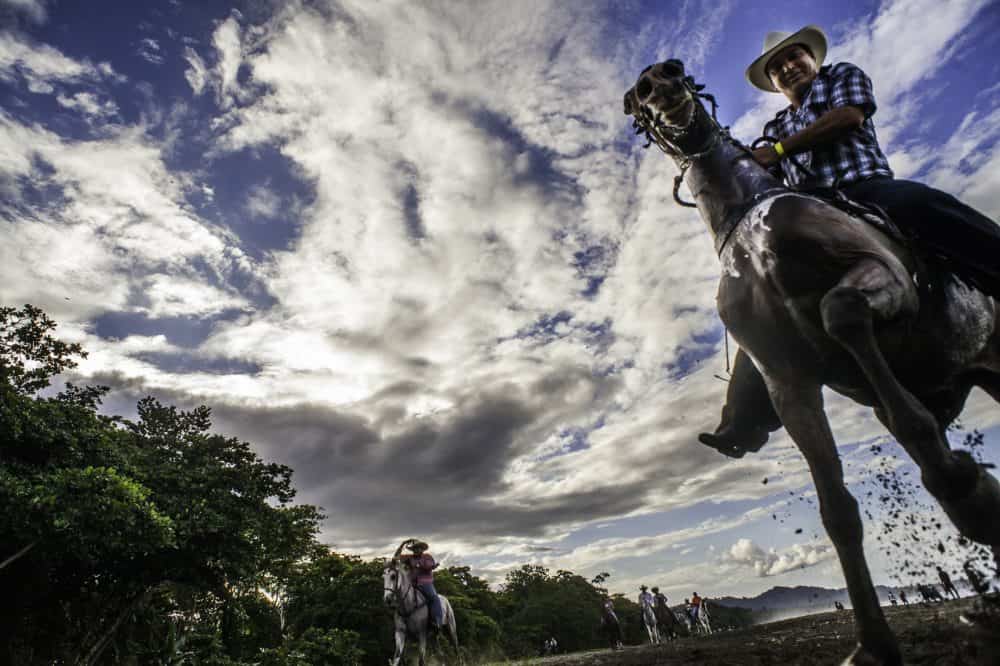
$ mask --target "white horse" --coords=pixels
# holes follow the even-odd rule
[[[653,605],[648,603],[643,603],[641,606],[643,621],[649,637],[651,644],[661,644],[661,638],[659,633],[657,620]]]
[[[420,666],[426,666],[426,648],[430,619],[430,609],[427,600],[413,583],[412,573],[408,564],[399,559],[397,554],[383,570],[384,602],[395,610],[394,620],[395,632],[395,654],[389,661],[390,666],[398,666],[403,657],[407,636],[415,636],[418,641]],[[443,613],[443,629],[447,628],[448,637],[457,650],[458,644],[456,622],[452,608],[446,597],[439,595]]]
[[[710,616],[707,601],[703,599],[700,604],[696,617],[691,619],[691,627],[692,633],[696,631],[707,635],[713,633],[710,621]]]

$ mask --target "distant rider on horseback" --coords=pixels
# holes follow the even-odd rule
[[[692,595],[690,602],[691,610],[691,614],[692,620],[696,621],[699,619],[701,607],[703,601],[696,591]]]
[[[823,64],[827,49],[826,35],[818,27],[808,26],[794,33],[770,32],[764,42],[763,53],[747,68],[746,77],[753,86],[764,91],[784,94],[791,104],[766,124],[763,135],[777,142],[753,150],[753,159],[766,168],[779,168],[790,186],[807,191],[841,190],[849,199],[879,206],[906,235],[914,238],[922,250],[945,260],[947,268],[995,299],[1000,297],[1000,225],[946,193],[917,182],[895,179],[876,137],[872,117],[877,109],[870,78],[853,63]],[[761,375],[742,349],[736,355],[721,421],[714,433],[702,433],[698,440],[729,456],[742,457],[747,451],[757,451],[781,425]]]
[[[441,628],[443,621],[443,611],[439,596],[434,586],[434,577],[433,570],[438,567],[438,564],[427,550],[429,546],[426,542],[415,540],[408,545],[411,554],[401,554],[399,558],[408,564],[413,572],[415,585],[424,595],[430,608],[431,625],[435,628]]]
[[[613,649],[622,649],[623,645],[623,638],[619,620],[614,610],[614,606],[610,597],[605,597],[602,602],[601,607],[601,623],[602,627],[608,634]]]
[[[676,629],[678,622],[669,607],[667,596],[659,591],[658,586],[653,586],[651,590],[653,594],[654,604],[654,609],[657,619],[669,636],[675,637],[679,634]]]
[[[649,607],[654,608],[654,596],[648,590],[647,586],[643,585],[640,585],[640,593],[638,596],[638,602],[641,608]]]

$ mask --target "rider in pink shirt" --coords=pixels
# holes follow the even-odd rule
[[[415,585],[425,596],[430,607],[431,621],[435,627],[441,627],[443,623],[443,608],[434,586],[434,577],[433,570],[438,567],[438,564],[427,550],[428,544],[422,541],[415,541],[408,546],[412,554],[400,554],[400,559],[408,562],[415,574]]]

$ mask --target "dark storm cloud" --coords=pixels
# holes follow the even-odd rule
[[[446,412],[418,417],[395,414],[399,427],[380,432],[379,422],[365,415],[314,404],[266,407],[211,404],[214,431],[249,441],[263,458],[291,466],[300,501],[321,505],[329,517],[325,533],[328,538],[377,541],[417,530],[434,536],[484,541],[513,534],[540,536],[557,525],[621,515],[639,509],[646,499],[642,482],[573,492],[544,498],[510,498],[512,488],[505,478],[512,460],[532,450],[551,428],[551,413],[570,402],[569,396],[585,382],[598,402],[615,389],[616,379],[596,377],[577,369],[556,370],[526,388],[502,385],[463,396]],[[385,417],[402,402],[427,391],[415,382],[399,382],[381,391],[363,406]],[[144,387],[111,373],[88,379],[114,387],[109,407],[121,407],[123,400],[133,403],[148,392]],[[198,404],[189,397],[162,391],[152,391],[163,402],[188,409]]]

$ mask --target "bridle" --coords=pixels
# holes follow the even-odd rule
[[[731,138],[727,127],[722,127],[717,120],[717,102],[713,95],[701,91],[706,87],[696,82],[693,76],[685,75],[683,63],[672,59],[659,64],[661,75],[677,79],[690,98],[688,117],[681,125],[669,125],[664,121],[662,112],[655,112],[640,100],[640,88],[647,90],[641,97],[646,98],[652,91],[652,83],[643,76],[655,65],[647,66],[640,74],[640,80],[626,95],[625,111],[634,117],[633,126],[636,134],[644,134],[647,139],[644,149],[654,144],[678,163],[680,174],[675,177],[673,194],[675,202],[684,207],[696,207],[696,204],[684,201],[679,197],[679,189],[687,170],[692,162],[711,153],[725,140],[736,144],[749,155],[749,150]],[[711,118],[706,114],[698,114],[697,106],[701,104],[701,99],[711,103]],[[695,137],[695,130],[702,130],[707,136],[703,142],[694,141],[699,145],[689,145]]]
[[[642,77],[653,65],[644,69],[636,86],[626,94],[626,112],[634,116],[633,126],[638,134],[645,134],[648,140],[644,149],[655,143],[661,150],[677,162],[681,172],[674,178],[673,199],[681,206],[695,208],[697,204],[685,201],[680,196],[679,190],[688,169],[695,161],[712,153],[724,142],[735,146],[739,151],[733,162],[753,158],[751,149],[732,137],[728,127],[721,126],[717,118],[718,105],[713,95],[701,91],[706,87],[696,82],[693,76],[685,75],[682,62],[675,60],[669,60],[659,65],[661,75],[678,79],[690,98],[691,111],[683,125],[669,125],[664,121],[662,112],[654,112],[648,105],[641,102],[638,89],[644,82],[649,86],[649,80]],[[724,226],[725,230],[716,244],[716,253],[720,256],[740,220],[751,209],[763,200],[788,191],[786,186],[765,189],[757,194],[740,209],[734,212]],[[702,105],[701,100],[707,100],[711,105],[711,116]]]
[[[399,561],[394,559],[391,564],[386,567],[387,570],[391,569],[395,575],[395,584],[391,587],[384,585],[384,592],[388,592],[392,593],[395,599],[395,612],[404,619],[408,619],[414,612],[427,605],[425,601],[421,602],[422,595],[418,594],[416,586],[412,585],[409,587],[412,593],[414,604],[411,610],[405,611],[405,603],[406,599],[401,589],[401,573],[399,570]]]

